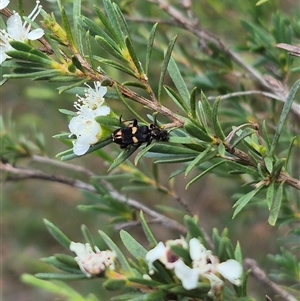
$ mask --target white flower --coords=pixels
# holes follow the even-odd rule
[[[184,288],[188,290],[196,288],[199,278],[204,278],[209,280],[211,287],[209,294],[215,295],[213,294],[220,290],[224,282],[217,276],[220,274],[231,282],[235,285],[241,285],[242,267],[238,261],[232,259],[225,261],[227,262],[220,263],[216,257],[212,255],[211,251],[206,249],[200,242],[197,238],[192,238],[189,243],[189,248],[190,256],[192,260],[192,268],[188,266],[180,259],[177,262],[174,270],[175,274],[181,281]]]
[[[199,276],[199,274],[197,270],[189,267],[181,260],[179,260],[174,269],[175,274],[180,281],[181,279],[182,285],[186,290],[196,289],[195,288],[197,287]]]
[[[0,9],[2,10],[3,9],[9,4],[10,0],[0,0]]]
[[[89,89],[85,89],[85,94],[86,98],[85,100],[92,109],[94,109],[103,104],[104,100],[103,96],[107,93],[107,87],[101,86],[101,82],[97,81],[98,82],[94,82],[94,85],[95,89],[91,88],[90,86],[86,84],[86,85],[88,88]]]
[[[154,269],[153,264],[154,261],[158,260],[162,262],[168,270],[169,269],[174,269],[179,258],[176,254],[172,253],[171,248],[169,248],[173,245],[182,246],[183,248],[187,248],[187,246],[186,242],[182,237],[181,239],[171,240],[170,240],[166,242],[166,246],[161,242],[159,242],[157,246],[146,254],[146,259],[148,262],[148,264],[150,272]]]
[[[225,262],[220,263],[217,267],[217,271],[225,278],[227,279],[232,283],[237,286],[240,286],[241,284],[241,278],[243,270],[241,264],[235,260],[231,259],[230,259]]]
[[[13,49],[9,43],[11,41],[16,40],[14,41],[26,42],[29,40],[35,40],[41,38],[44,34],[43,29],[39,28],[30,31],[32,25],[26,21],[22,25],[22,20],[20,16],[17,12],[14,12],[12,16],[8,18],[7,23],[7,31],[3,30],[4,29],[0,30],[0,65],[7,57],[6,52]],[[42,6],[39,5],[40,1],[36,1],[36,5],[33,10],[28,17],[32,22],[37,17],[41,10]],[[6,1],[1,0],[1,5],[3,5]]]
[[[73,152],[79,156],[85,154],[88,150],[90,146],[98,142],[101,137],[102,133],[102,129],[100,124],[96,122],[95,117],[100,116],[106,116],[110,114],[110,107],[103,105],[104,101],[103,97],[107,91],[107,87],[101,87],[101,82],[95,82],[95,91],[89,86],[86,90],[85,99],[77,95],[78,101],[74,103],[75,108],[78,109],[77,116],[72,118],[69,124],[69,129],[71,133],[75,135],[77,139],[74,143]]]
[[[69,249],[75,253],[77,253],[75,259],[79,266],[82,272],[89,278],[93,276],[96,276],[102,273],[107,268],[114,270],[115,268],[114,260],[116,256],[114,252],[109,250],[105,251],[100,251],[96,246],[95,249],[95,253],[87,242],[86,244],[71,242]]]

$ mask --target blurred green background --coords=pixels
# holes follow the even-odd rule
[[[97,241],[97,229],[104,230],[117,240],[119,234],[109,226],[109,220],[101,215],[97,215],[75,209],[78,204],[89,204],[80,191],[62,184],[33,179],[15,182],[6,182],[4,173],[1,194],[2,213],[1,217],[2,231],[1,257],[2,263],[2,298],[7,301],[18,300],[26,301],[33,300],[62,300],[20,283],[20,276],[24,273],[32,274],[43,271],[50,271],[48,266],[38,259],[64,251],[47,231],[43,223],[43,218],[48,219],[60,228],[74,241],[84,241],[80,229],[81,224],[87,225]],[[267,222],[268,212],[265,204],[256,203],[238,215],[239,223],[231,219],[232,215],[233,195],[240,190],[242,179],[219,176],[208,176],[186,190],[184,188],[188,180],[180,176],[175,179],[176,191],[188,203],[192,213],[198,215],[202,226],[210,234],[214,226],[221,231],[228,226],[233,243],[239,239],[244,252],[244,257],[250,257],[258,260],[259,264],[268,271],[272,268],[272,263],[266,260],[266,253],[275,254],[281,245],[277,240],[287,229],[268,226]],[[6,122],[11,119],[15,126],[16,135],[22,133],[26,139],[33,140],[36,132],[42,133],[45,139],[46,153],[51,158],[68,147],[51,136],[68,130],[68,118],[57,110],[61,108],[72,110],[75,97],[69,94],[58,95],[56,88],[59,84],[43,82],[32,82],[28,80],[8,81],[1,89],[1,112]],[[204,1],[200,0],[193,3],[193,10],[200,21],[201,26],[218,36],[229,45],[246,45],[246,30],[240,25],[240,20],[252,20],[257,16],[264,16],[266,22],[271,22],[271,14],[277,11],[283,12],[290,18],[297,18],[299,2],[290,0],[280,1],[271,1],[259,8],[255,7],[256,1]],[[167,18],[159,8],[144,1],[116,1],[130,17],[140,15],[155,18]],[[193,52],[197,47],[197,39],[183,30],[162,24],[159,28],[159,34],[166,43],[174,34],[178,34],[178,49]],[[129,194],[129,196],[154,208],[156,204],[170,205],[178,209],[182,209],[175,201],[156,192],[142,194]],[[90,281],[81,281],[70,283],[84,295],[90,292],[94,293],[102,300],[107,300],[108,296],[102,290],[98,279]],[[85,167],[98,174],[106,174],[108,167],[104,165],[100,157],[89,155],[71,162]],[[42,170],[50,174],[73,176],[70,172],[52,166],[42,165],[25,158],[17,163],[20,165]],[[137,47],[141,47],[142,61],[145,42],[139,36],[148,36],[152,24],[136,26],[136,22],[128,21],[133,28],[133,35],[136,39]],[[190,75],[195,72],[201,74],[201,66],[197,66],[179,56],[175,58],[185,64],[186,79],[191,89],[197,80]],[[257,283],[251,280],[249,290],[251,295],[259,301],[265,300],[265,295],[271,293]],[[151,72],[154,87],[159,74],[163,51],[158,51],[153,54],[158,63],[151,66]],[[177,233],[172,233],[158,225],[151,227],[160,240],[179,237]],[[167,184],[168,175],[177,168],[173,166],[160,166],[161,180]],[[131,117],[119,102],[114,101],[110,103],[117,114],[123,114],[125,119]],[[147,246],[141,230],[137,227],[130,229],[131,234]],[[91,13],[93,3],[99,6],[99,1],[83,1],[84,13]],[[49,12],[56,9],[50,2],[42,1],[43,8]],[[34,5],[34,1],[25,1],[25,11],[29,12]],[[258,112],[265,116],[269,112],[263,112],[265,105],[255,104]],[[110,145],[106,149],[113,152],[115,158],[119,152],[118,147]],[[113,70],[111,76],[122,82],[126,79]],[[71,8],[72,1],[61,1],[67,8]],[[249,57],[249,61],[253,60],[252,53],[243,53],[244,57]],[[14,1],[11,1],[11,9],[16,9]],[[120,188],[127,185],[125,181],[119,184]],[[234,81],[232,89],[240,83]],[[151,160],[144,159],[150,167]],[[83,180],[87,180],[81,175],[75,175]],[[242,235],[245,231],[251,235]],[[178,0],[169,2],[177,4]]]

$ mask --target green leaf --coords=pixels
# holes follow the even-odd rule
[[[62,20],[64,29],[68,39],[68,41],[74,50],[76,47],[73,36],[70,24],[66,13],[64,8],[62,8],[61,13]]]
[[[208,173],[212,170],[221,165],[227,162],[225,161],[221,161],[213,165],[209,168],[204,171],[194,178],[189,182],[188,183],[185,188],[186,189],[195,182]]]
[[[234,205],[233,207],[236,207],[235,212],[234,210],[233,218],[241,211],[262,188],[264,188],[264,185],[260,185],[260,186],[256,188],[240,198]]]
[[[30,72],[33,70],[29,69],[19,69],[19,68],[14,70],[14,73],[6,74],[3,75],[4,78],[12,79],[23,78],[31,78],[32,80],[36,80],[40,79],[47,80],[52,78],[60,74],[60,71],[56,70],[46,70],[35,72]]]
[[[83,275],[61,274],[41,273],[37,274],[37,275],[42,277],[36,277],[28,274],[24,274],[20,277],[22,282],[35,287],[37,288],[41,288],[42,290],[50,292],[56,295],[63,296],[67,296],[65,297],[69,299],[62,298],[66,300],[87,301],[89,301],[87,299],[83,298],[75,291],[64,283],[63,282],[55,281],[56,282],[43,280],[41,279],[51,279],[51,275],[57,275],[58,277],[57,278],[53,277],[52,279],[58,279],[61,275],[63,277],[59,279],[66,280],[71,279],[73,278],[70,277],[75,276],[73,279],[81,279],[84,277],[87,278]],[[50,277],[46,277],[47,274]],[[81,276],[81,278],[78,277]],[[42,278],[40,279],[37,278]]]
[[[89,149],[83,156],[93,152],[104,147],[112,142],[111,139],[110,135],[109,137],[105,138],[105,140],[101,141],[94,145],[89,148]],[[63,161],[67,161],[75,158],[82,157],[80,156],[78,156],[73,153],[73,149],[69,149],[69,150],[64,151],[56,155],[56,157],[61,157],[62,162]]]
[[[189,239],[194,238],[200,239],[200,240],[206,244],[206,240],[205,242],[203,233],[198,224],[198,221],[196,217],[193,217],[186,215],[184,217],[184,225],[186,226],[189,238]]]
[[[201,93],[201,101],[203,108],[203,109],[205,113],[206,119],[212,123],[213,121],[213,111],[211,106],[207,98],[203,92],[202,90]]]
[[[265,166],[269,173],[272,173],[273,169],[273,162],[272,158],[266,156],[266,157],[263,158]]]
[[[129,252],[137,259],[145,258],[147,253],[147,250],[140,244],[127,232],[123,230],[121,230],[120,235],[121,238],[123,243]]]
[[[168,46],[167,50],[165,54],[161,70],[158,86],[158,99],[159,103],[161,99],[161,94],[164,80],[165,76],[168,66],[171,56],[173,50],[177,37],[176,35],[170,42]]]
[[[272,202],[269,216],[268,221],[268,223],[272,226],[274,226],[276,223],[281,205],[282,200],[283,196],[283,188],[284,182],[281,182],[276,193],[275,197]]]
[[[284,166],[286,169],[289,161],[289,160],[291,157],[293,147],[296,145],[295,142],[295,141],[297,137],[296,135],[291,141],[288,149],[286,160]]]
[[[130,75],[134,77],[137,77],[135,73],[129,68],[115,61],[107,59],[99,58],[101,57],[94,56],[94,59],[98,61],[99,63],[104,64],[105,64],[123,72]]]
[[[106,235],[103,231],[100,230],[98,231],[101,236],[110,249],[114,251],[116,253],[117,257],[118,260],[123,270],[127,273],[132,274],[132,272],[131,268],[122,252],[121,251],[117,246],[111,239],[110,237]]]
[[[16,41],[14,41],[14,40],[10,42],[11,46],[15,49],[21,52],[24,52],[32,54],[48,61],[51,62],[51,59],[49,59],[49,56],[48,56],[42,52],[36,49],[30,45],[22,42]]]
[[[260,0],[254,5],[258,6],[263,4],[269,1],[270,0]]]
[[[155,142],[143,148],[137,155],[134,161],[134,164],[137,165],[140,159],[157,143]]]
[[[139,147],[134,145],[127,149],[126,149],[122,152],[119,155],[114,161],[109,168],[108,171],[110,171],[114,169],[120,165],[121,164],[135,152],[138,148]]]
[[[12,51],[7,51],[6,54],[13,58],[22,60],[27,61],[35,62],[44,65],[52,67],[53,62],[51,60],[43,58],[40,56],[34,54],[21,51],[20,51],[10,50]]]
[[[190,97],[190,106],[189,104],[190,110],[190,114],[193,119],[196,119],[196,111],[197,95],[197,87],[195,87],[192,91]]]
[[[228,161],[227,164],[230,169],[234,169],[233,168],[236,170],[230,170],[229,173],[236,173],[247,174],[255,176],[259,175],[258,174],[257,169],[253,167],[247,166],[244,165],[237,162],[232,161]]]
[[[212,119],[213,123],[214,131],[217,137],[223,141],[225,140],[225,135],[223,131],[219,122],[218,115],[218,109],[220,101],[220,98],[217,98],[214,103],[213,105],[212,112]]]
[[[199,154],[188,166],[185,173],[185,176],[187,176],[194,167],[204,162],[209,160],[210,159],[215,156],[216,152],[213,152],[213,154],[211,154],[212,146],[209,146],[206,150]]]
[[[185,103],[188,108],[190,109],[190,95],[188,89],[177,65],[174,59],[171,56],[168,66],[168,72],[178,91],[181,97]]]
[[[236,260],[241,264],[243,264],[243,259],[241,246],[239,242],[238,241],[236,247],[234,251],[234,256],[235,260]]]
[[[106,38],[98,35],[97,36],[96,34],[95,39],[100,46],[108,53],[113,56],[122,61],[128,63],[126,59],[125,59],[121,53],[119,48],[105,39]],[[95,60],[97,57],[98,56],[94,56]]]
[[[155,246],[157,245],[157,241],[154,236],[147,223],[144,217],[144,215],[142,211],[140,213],[140,219],[142,227],[147,239],[150,244],[150,245]]]
[[[61,281],[71,280],[86,279],[86,277],[83,273],[79,274],[71,274],[47,273],[36,273],[34,276],[39,279],[44,280],[63,280]]]
[[[96,245],[95,244],[91,234],[89,230],[86,225],[81,225],[81,231],[86,242],[90,244],[90,246],[94,249]]]
[[[105,11],[107,15],[108,20],[109,21],[104,24],[106,28],[110,33],[113,37],[117,44],[124,48],[125,44],[124,43],[123,34],[119,23],[117,14],[113,2],[109,0],[103,0]],[[101,19],[102,23],[104,19],[103,20]]]
[[[149,68],[151,56],[153,48],[154,38],[155,38],[156,30],[158,23],[155,23],[151,30],[148,41],[147,46],[146,54],[145,71],[147,76],[149,72]]]
[[[46,219],[43,220],[48,230],[53,237],[63,246],[67,249],[69,250],[69,247],[71,243],[71,240],[57,227],[52,223]]]
[[[270,211],[271,207],[272,203],[273,203],[274,195],[274,182],[271,182],[268,187],[266,195],[267,205],[268,203],[268,208]]]
[[[186,104],[180,96],[180,95],[176,93],[173,89],[167,86],[164,86],[164,88],[167,93],[176,105],[182,110],[187,113],[190,111]]]
[[[78,46],[79,53],[83,54],[83,50],[82,37],[80,29],[80,25],[78,21],[80,19],[81,11],[81,0],[74,0],[73,3],[73,21],[74,19],[73,26],[74,38],[76,42],[77,48]]]
[[[144,79],[144,72],[140,62],[137,56],[131,41],[129,38],[130,37],[125,37],[125,40],[128,51],[133,62],[140,76],[136,75],[137,78],[141,78]]]
[[[200,126],[196,125],[193,123],[189,121],[184,123],[184,128],[187,132],[188,133],[194,137],[196,137],[201,140],[207,142],[212,142],[213,140]]]
[[[247,137],[252,135],[252,134],[256,133],[255,130],[249,128],[245,128],[247,129],[242,130],[240,134],[240,131],[237,132],[238,136],[231,145],[232,148],[235,147],[242,141]]]
[[[123,289],[126,284],[126,280],[124,279],[106,279],[108,280],[104,281],[102,285],[106,290],[113,291]]]
[[[273,173],[272,171],[271,177],[276,180],[277,180],[280,175],[281,172],[286,162],[286,158],[282,158],[282,159],[277,160],[275,164],[274,163]]]
[[[283,107],[283,109],[281,113],[274,137],[273,138],[270,151],[270,155],[273,155],[274,151],[280,136],[286,119],[288,115],[297,92],[300,86],[300,79],[295,82],[295,83],[292,87],[285,103]]]
[[[96,36],[100,36],[107,40],[109,43],[110,44],[115,46],[112,46],[116,49],[118,49],[119,48],[113,39],[99,26],[92,20],[84,16],[81,16],[79,20],[78,19],[79,23],[84,30],[90,32],[91,36],[95,37]]]

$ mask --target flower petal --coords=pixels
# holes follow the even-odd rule
[[[0,10],[4,9],[8,4],[9,4],[10,0],[0,0]]]
[[[166,248],[164,244],[161,242],[159,242],[157,246],[151,250],[146,254],[146,259],[148,262],[149,269],[152,269],[153,267],[153,262],[157,260],[163,256],[165,252]]]
[[[220,263],[217,267],[217,271],[225,278],[235,285],[240,286],[241,284],[241,279],[243,271],[243,269],[241,265],[238,261],[231,259],[230,259],[225,262]]]
[[[178,260],[175,266],[174,271],[177,278],[181,280],[182,284],[183,287],[187,290],[195,289],[197,287],[198,281],[199,276],[197,270],[191,268],[186,265],[185,264],[182,260]]]
[[[28,33],[27,38],[30,40],[36,40],[40,38],[44,35],[44,30],[40,28],[36,28],[38,29],[35,29]]]
[[[74,154],[78,156],[84,155],[88,150],[90,146],[89,144],[84,144],[82,143],[77,139],[75,143],[74,142],[73,150]]]
[[[198,261],[204,258],[206,255],[207,250],[206,249],[200,242],[197,238],[192,238],[189,243],[190,251],[190,256],[193,261]]]

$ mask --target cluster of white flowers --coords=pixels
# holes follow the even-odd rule
[[[107,87],[102,87],[100,82],[95,82],[94,84],[95,90],[86,84],[86,86],[89,88],[85,90],[85,96],[84,98],[77,95],[78,99],[74,104],[75,107],[78,111],[76,116],[72,118],[69,124],[69,129],[72,135],[76,135],[76,141],[74,143],[73,152],[79,156],[85,154],[88,150],[90,146],[98,142],[102,135],[102,129],[100,124],[95,121],[95,117],[100,116],[106,116],[110,114],[110,108],[104,104],[104,100],[103,96],[107,93]]]
[[[93,276],[97,276],[103,272],[107,269],[113,270],[115,269],[115,265],[114,261],[117,255],[112,251],[109,250],[105,251],[101,251],[95,246],[95,253],[92,249],[89,243],[84,244],[80,243],[71,242],[69,249],[76,254],[75,260],[83,273],[89,278]]]
[[[0,32],[0,65],[9,57],[6,53],[8,51],[13,50],[9,42],[14,41],[26,42],[29,40],[36,40],[42,37],[44,33],[43,29],[39,28],[30,31],[32,25],[26,21],[22,22],[20,15],[15,11],[7,20],[7,30],[1,29]],[[36,5],[28,17],[32,21],[34,21],[40,12],[42,7],[39,5],[40,1],[36,1]],[[6,0],[0,0],[0,9],[4,8],[8,5],[10,1]]]
[[[235,260],[231,259],[221,263],[220,264],[218,258],[213,255],[211,251],[206,249],[197,238],[193,238],[190,240],[188,245],[182,237],[181,239],[167,241],[166,244],[161,242],[153,249],[148,252],[146,256],[150,270],[150,274],[154,272],[153,262],[157,260],[164,264],[167,269],[172,269],[177,277],[181,282],[183,287],[187,290],[196,289],[199,279],[208,279],[210,283],[211,287],[210,293],[213,294],[218,291],[219,291],[224,282],[220,279],[220,275],[227,279],[232,283],[237,286],[241,285],[241,279],[243,271],[241,264]],[[189,250],[190,257],[192,261],[191,263],[191,267],[185,264],[185,262],[171,251],[171,245],[177,245]]]

